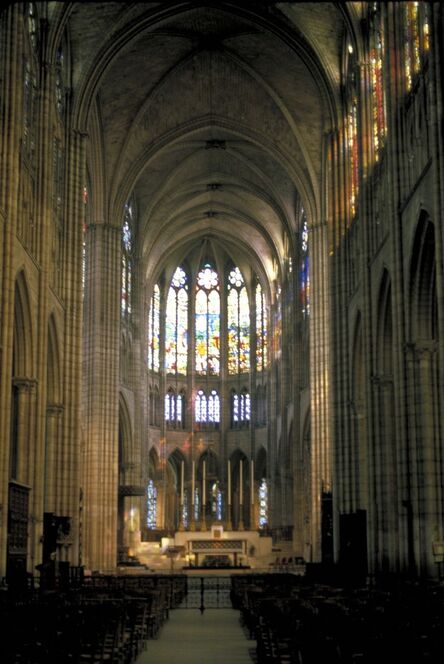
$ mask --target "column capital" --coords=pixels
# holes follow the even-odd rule
[[[409,359],[414,360],[418,362],[432,356],[436,353],[438,349],[438,345],[436,340],[419,340],[415,342],[409,342],[404,345],[404,352]]]
[[[17,387],[20,392],[33,392],[36,390],[38,382],[37,379],[32,378],[18,377],[13,378],[13,383],[14,387]]]
[[[387,388],[393,386],[393,378],[392,374],[373,374],[370,379],[371,383],[374,388],[381,389]]]
[[[46,411],[48,416],[56,417],[63,413],[64,409],[65,408],[63,404],[53,403],[48,403],[47,406]]]

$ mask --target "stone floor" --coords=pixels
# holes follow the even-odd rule
[[[162,628],[157,639],[148,641],[146,649],[137,660],[136,664],[172,664],[176,662],[183,664],[252,664],[255,660],[256,641],[248,640],[239,621],[240,613],[232,609],[207,609],[202,613],[197,609],[180,609],[171,610],[169,618]]]

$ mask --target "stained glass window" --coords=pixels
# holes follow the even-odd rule
[[[187,276],[184,270],[178,266],[172,278],[167,300],[166,312],[165,335],[165,367],[168,373],[186,374],[187,370],[188,336],[188,291]]]
[[[309,315],[310,307],[310,289],[309,266],[308,243],[308,221],[304,210],[301,219],[301,231],[300,235],[301,239],[300,244],[301,259],[300,266],[300,304],[302,313],[304,317]]]
[[[256,308],[256,368],[258,372],[263,371],[267,365],[267,319],[265,305],[265,297],[259,281],[256,286],[255,300]]]
[[[232,427],[236,428],[239,427],[244,427],[249,425],[251,414],[251,404],[250,395],[247,389],[245,387],[239,395],[236,391],[233,391],[231,396],[232,408]]]
[[[164,403],[165,417],[166,422],[170,428],[183,428],[184,422],[184,395],[182,392],[177,395],[171,387],[165,395]]]
[[[29,2],[27,7],[28,11],[28,31],[32,45],[35,48],[37,44],[37,19],[35,5],[33,2]]]
[[[125,212],[122,230],[122,260],[121,283],[121,312],[124,317],[131,315],[131,297],[132,275],[132,260],[131,256],[132,248],[132,229],[133,213],[131,205],[128,202],[125,206]]]
[[[228,294],[227,299],[228,354],[228,372],[231,374],[241,373],[249,371],[250,365],[250,345],[249,341],[250,329],[250,322],[249,303],[248,296],[243,277],[238,267],[234,267],[229,273],[227,287]]]
[[[282,332],[282,311],[280,295],[280,286],[277,287],[276,302],[273,314],[273,351],[276,357],[281,352]]]
[[[195,486],[194,497],[194,520],[198,522],[200,515],[200,497],[199,488]]]
[[[195,355],[196,373],[203,374],[218,375],[220,370],[220,302],[219,281],[217,273],[207,262],[197,275],[195,310],[195,336],[196,346]]]
[[[264,478],[262,478],[259,488],[259,528],[266,528],[268,524],[268,489],[267,480]]]
[[[155,529],[157,524],[157,490],[155,486],[154,482],[151,478],[148,482],[147,491],[147,525],[149,529]]]
[[[189,502],[188,491],[185,487],[183,496],[182,515],[182,521],[185,528],[189,528]]]
[[[407,91],[411,90],[414,76],[419,73],[421,65],[420,40],[419,21],[419,2],[404,2],[405,29],[404,62],[405,67],[406,87]]]
[[[159,354],[160,321],[160,290],[158,284],[155,284],[150,304],[148,324],[148,365],[149,369],[158,372],[160,367]]]
[[[236,392],[232,392],[232,426],[235,427],[238,425],[239,421],[239,396]]]
[[[37,78],[29,61],[25,61],[23,101],[23,146],[29,159],[33,162],[35,154],[35,140],[37,96]]]
[[[217,520],[222,520],[222,512],[223,506],[222,497],[222,493],[220,489],[219,482],[215,482],[212,486],[211,504],[212,516]]]
[[[65,83],[65,61],[62,46],[60,45],[57,50],[56,54],[55,71],[55,98],[57,109],[62,119],[65,109],[66,92]]]
[[[350,103],[347,118],[347,142],[349,159],[350,177],[350,189],[349,198],[350,212],[352,219],[356,214],[356,210],[358,191],[359,159],[358,158],[358,142],[357,119],[357,102],[356,98],[353,98]]]
[[[383,67],[385,50],[383,25],[379,3],[373,3],[373,7],[371,19],[372,26],[370,52],[370,70],[372,101],[372,131],[375,159],[378,162],[380,150],[384,146],[386,131],[386,114],[385,101],[384,77]]]
[[[206,395],[202,389],[199,389],[196,395],[195,404],[195,421],[198,423],[207,423],[215,425],[220,424],[220,401],[219,396],[216,390],[211,390],[209,395]]]
[[[87,228],[86,223],[88,200],[89,202],[88,194],[88,190],[85,185],[83,188],[82,202],[83,200],[83,217],[82,240],[82,296],[84,296],[85,285],[86,281],[86,230]]]

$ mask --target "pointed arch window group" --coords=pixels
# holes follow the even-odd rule
[[[266,371],[268,360],[268,319],[265,295],[259,280],[255,277],[252,284],[252,301],[249,296],[244,277],[239,267],[232,264],[228,266],[223,284],[212,262],[203,261],[192,286],[189,272],[181,265],[176,267],[163,299],[159,282],[155,284],[150,297],[148,317],[148,342],[147,365],[150,372],[159,373],[162,365],[173,381],[164,396],[165,421],[168,428],[183,428],[185,424],[185,391],[178,391],[176,382],[193,370],[198,382],[193,401],[194,421],[201,428],[218,428],[221,420],[221,402],[218,389],[211,381],[221,375],[221,336],[224,329],[226,362],[225,371],[231,376],[246,374],[253,368],[259,373]],[[231,416],[232,428],[249,426],[251,415],[251,402],[249,390],[244,388],[231,394]],[[252,368],[252,356],[256,364]]]

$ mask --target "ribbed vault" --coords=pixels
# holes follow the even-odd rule
[[[222,237],[256,256],[270,282],[285,259],[284,247],[296,228],[295,205],[301,196],[312,224],[321,216],[323,137],[334,125],[339,86],[340,54],[344,29],[344,14],[331,3],[187,3],[83,3],[58,10],[69,14],[74,62],[73,78],[81,91],[76,100],[78,122],[90,132],[100,127],[103,172],[108,198],[94,216],[119,225],[124,202],[132,195],[138,212],[138,245],[147,278],[156,271],[164,255],[206,234]]]

